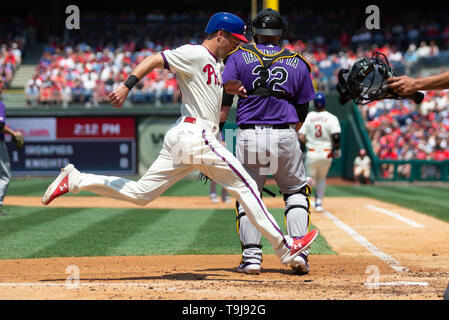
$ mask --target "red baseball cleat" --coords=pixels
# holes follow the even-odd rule
[[[318,235],[318,230],[314,229],[301,238],[296,238],[293,243],[291,248],[289,260],[291,261],[302,252],[308,248],[317,237]]]
[[[74,170],[74,166],[72,164],[68,164],[65,168],[61,169],[61,173],[59,175],[47,189],[42,199],[42,204],[47,205],[56,198],[63,195],[69,191],[69,177],[70,173]]]

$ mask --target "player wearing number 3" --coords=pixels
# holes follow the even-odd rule
[[[212,16],[206,28],[207,37],[201,45],[185,45],[173,50],[166,50],[161,53],[148,57],[139,64],[125,83],[114,90],[109,97],[113,106],[118,108],[122,106],[131,88],[141,79],[155,68],[165,68],[175,73],[182,94],[181,117],[168,130],[164,138],[163,146],[158,157],[141,179],[137,182],[118,177],[96,175],[79,172],[72,164],[67,165],[58,177],[48,188],[42,200],[43,204],[47,205],[55,198],[69,192],[90,191],[108,197],[131,202],[138,205],[146,205],[160,195],[172,185],[195,170],[199,170],[224,187],[244,206],[251,220],[272,245],[274,251],[283,264],[288,264],[303,251],[307,249],[317,236],[317,231],[313,230],[297,241],[282,233],[273,217],[268,211],[261,199],[255,182],[243,168],[239,161],[216,139],[219,128],[219,119],[223,90],[221,74],[222,60],[239,45],[241,41],[248,42],[244,36],[245,24],[239,17],[229,13],[221,12]],[[228,89],[237,95],[243,90],[238,82],[228,84]],[[180,226],[180,232],[187,232]],[[167,244],[177,239],[170,239]]]
[[[321,93],[317,93],[314,102],[315,111],[309,112],[303,125],[298,133],[299,139],[306,147],[306,161],[305,159],[306,172],[311,179],[310,183],[314,189],[315,201],[315,210],[319,212],[323,210],[322,205],[322,200],[324,196],[326,185],[326,178],[333,159],[339,158],[341,154],[340,147],[340,140],[341,128],[337,117],[325,110],[326,104],[325,94]]]

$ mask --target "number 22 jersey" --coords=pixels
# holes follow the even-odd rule
[[[237,106],[236,121],[237,125],[246,124],[271,124],[298,123],[298,117],[294,106],[291,102],[298,104],[303,104],[308,102],[314,98],[315,93],[307,64],[301,58],[297,57],[280,59],[274,62],[269,68],[269,77],[267,83],[267,87],[272,90],[284,93],[292,99],[289,101],[271,96],[260,96],[250,95],[246,98],[240,98]],[[245,50],[238,49],[228,57],[223,74],[223,84],[230,80],[241,80],[243,85],[248,92],[255,89],[255,85],[261,77],[262,70],[260,61],[256,55]],[[275,46],[270,44],[257,44],[257,49],[264,54],[269,55],[274,55],[283,50],[279,46]]]

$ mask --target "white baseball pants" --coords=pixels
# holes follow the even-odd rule
[[[175,124],[170,127],[165,136],[163,146],[158,157],[145,174],[137,182],[118,177],[78,173],[73,175],[73,179],[69,179],[69,188],[70,192],[89,191],[104,196],[130,202],[139,205],[146,205],[160,195],[172,185],[196,169],[200,171],[221,185],[242,204],[250,220],[262,234],[272,245],[275,252],[283,263],[289,255],[293,240],[288,236],[283,234],[275,220],[269,212],[260,197],[256,182],[252,179],[232,153],[227,150],[216,138],[218,127],[211,122],[188,117],[181,117]]]
[[[308,176],[312,177],[315,182],[315,199],[323,199],[325,192],[327,175],[332,163],[332,158],[327,157],[330,151],[331,150],[308,150],[307,152],[305,164]]]

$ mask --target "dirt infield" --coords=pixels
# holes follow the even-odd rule
[[[191,300],[214,299],[222,300],[243,299],[269,300],[282,299],[442,299],[449,280],[449,224],[416,212],[368,198],[327,198],[325,204],[326,212],[312,214],[313,223],[338,255],[314,255],[310,257],[311,273],[304,276],[295,276],[272,255],[265,255],[261,275],[244,275],[237,272],[235,268],[241,258],[237,255],[223,256],[179,256],[107,257],[0,260],[0,299],[186,299]],[[145,208],[177,208],[172,204],[177,204],[184,209],[193,208],[231,208],[233,204],[213,204],[203,197],[160,197]],[[61,197],[53,202],[51,207],[91,207],[94,202],[96,207],[139,207],[108,199],[88,197]],[[4,205],[21,205],[40,206],[40,198],[7,197]],[[282,199],[266,199],[267,208],[282,207]],[[79,282],[73,281],[71,276],[79,274]]]

